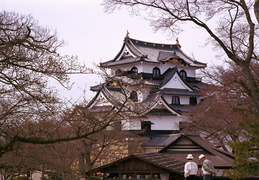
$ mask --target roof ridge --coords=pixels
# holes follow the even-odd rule
[[[154,42],[146,41],[133,38],[127,37],[124,38],[126,39],[130,39],[128,40],[135,41],[136,42],[137,40],[140,44],[141,42],[147,44],[152,44],[153,45],[154,44],[159,45],[170,46],[174,45],[175,46],[181,47],[178,43],[174,43],[170,44],[171,43],[166,43],[158,42],[160,43]]]

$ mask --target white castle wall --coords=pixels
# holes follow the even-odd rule
[[[179,116],[147,116],[149,117],[145,120],[151,121],[152,125],[151,126],[151,130],[179,130],[179,122],[180,122],[184,120]],[[141,130],[141,121],[138,119],[132,119],[128,120],[122,120],[122,130]]]
[[[140,63],[132,65],[124,65],[123,69],[120,70],[127,71],[131,70],[132,67],[137,67],[138,71],[138,73],[153,73],[153,69],[154,67],[158,67],[160,70],[161,74],[163,74],[169,67],[171,68],[178,67],[178,71],[185,70],[187,74],[188,77],[195,77],[196,74],[195,69],[195,68],[188,67],[184,67],[179,63],[168,62],[164,64],[146,64]],[[117,70],[116,68],[112,68],[113,71],[115,72]]]
[[[190,99],[189,101],[190,97],[188,96],[179,96],[180,100],[180,104],[183,105],[189,105],[189,103]],[[172,95],[163,95],[164,98],[168,104],[171,104],[172,102]]]
[[[178,116],[173,116],[175,117],[169,116],[148,116],[148,120],[152,122],[153,124],[151,126],[151,130],[179,130],[179,122],[182,121],[180,117]]]

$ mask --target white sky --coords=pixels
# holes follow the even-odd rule
[[[108,14],[104,12],[103,6],[101,6],[102,0],[0,0],[0,10],[12,11],[23,14],[31,14],[39,23],[39,25],[46,26],[54,30],[56,30],[59,37],[67,42],[66,46],[60,49],[63,54],[73,55],[77,55],[80,61],[82,61],[91,67],[94,67],[93,63],[97,64],[114,58],[120,49],[127,31],[130,33],[130,37],[141,40],[151,42],[173,44],[175,43],[175,39],[168,40],[168,36],[162,32],[153,33],[154,32],[147,21],[139,17],[132,16],[126,11],[116,11],[112,14]],[[211,46],[205,46],[206,33],[190,25],[185,25],[185,31],[178,36],[183,51],[188,55],[195,58],[197,60],[208,64],[208,66],[215,64],[219,64],[221,61],[216,58]],[[78,99],[85,88],[90,99],[93,95],[89,90],[89,86],[99,83],[100,79],[92,75],[86,75],[84,76],[73,76],[71,80],[75,83],[72,90],[68,91],[59,87],[61,94],[67,98]]]

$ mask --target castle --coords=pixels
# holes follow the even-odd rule
[[[159,44],[151,42],[147,42],[130,38],[127,33],[122,46],[118,54],[113,59],[106,62],[100,63],[100,68],[109,69],[113,78],[108,79],[104,84],[91,87],[91,91],[97,91],[96,95],[88,105],[89,109],[102,109],[112,107],[119,109],[123,111],[128,111],[128,115],[120,121],[122,130],[139,131],[144,130],[146,134],[152,135],[159,134],[164,134],[179,133],[181,129],[181,123],[189,120],[185,117],[189,111],[189,107],[200,103],[202,98],[199,92],[201,87],[205,85],[200,79],[196,77],[196,70],[206,67],[206,64],[195,60],[186,55],[182,50],[178,41],[174,44]],[[124,106],[122,109],[122,103]]]
[[[130,38],[127,33],[119,53],[111,60],[101,63],[99,67],[110,70],[110,76],[103,84],[91,87],[91,90],[96,92],[96,95],[88,105],[89,109],[99,112],[106,112],[111,109],[121,113],[121,118],[116,123],[119,125],[111,127],[111,130],[118,126],[121,130],[138,132],[138,134],[149,138],[140,145],[146,151],[143,153],[130,153],[130,150],[128,156],[100,167],[93,169],[87,172],[88,177],[92,174],[99,172],[103,173],[103,179],[162,179],[166,180],[173,179],[183,179],[183,171],[187,154],[193,154],[195,158],[194,161],[201,167],[197,158],[200,154],[204,154],[213,162],[217,172],[216,179],[228,179],[224,171],[232,167],[233,158],[231,154],[216,148],[204,139],[200,137],[199,133],[189,132],[182,131],[183,124],[188,123],[188,115],[191,106],[199,104],[203,98],[200,91],[206,84],[196,77],[196,71],[205,68],[206,64],[195,60],[185,54],[182,50],[178,41],[174,44],[161,44],[139,40]]]

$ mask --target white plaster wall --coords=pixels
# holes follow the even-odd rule
[[[147,121],[151,121],[153,123],[151,126],[151,130],[179,130],[179,122],[184,121],[181,117],[177,116],[147,116],[149,117],[145,120]],[[137,119],[132,119],[128,120],[122,120],[122,130],[141,130],[141,121]]]
[[[143,71],[141,72],[148,73],[153,73],[153,68],[157,67],[160,68],[159,65],[160,64],[144,64],[143,67]],[[162,74],[161,68],[160,70],[161,74]]]
[[[180,98],[182,99],[180,101],[181,105],[189,105],[190,99],[190,97],[188,96],[182,96]]]
[[[120,69],[124,71],[128,71],[132,69],[132,67],[136,67],[138,69],[138,73],[144,72],[143,69],[143,64],[139,63],[139,64],[128,65],[124,65],[120,67],[111,67],[111,68],[114,72],[118,69]]]
[[[122,130],[141,130],[141,122],[140,120],[132,119],[128,120],[128,119],[126,120],[122,120]]]
[[[180,117],[176,116],[149,116],[148,119],[150,121],[154,124],[151,125],[151,130],[179,130],[179,122],[182,121]]]
[[[186,67],[182,68],[184,67],[179,67],[178,69],[179,73],[181,70],[185,70],[187,74],[187,77],[196,77],[196,72],[195,68]]]
[[[167,103],[170,104],[172,103],[172,95],[163,95],[164,98]]]
[[[179,96],[180,100],[180,104],[183,105],[189,105],[189,96]],[[168,104],[171,104],[172,102],[172,95],[163,95],[164,98]]]
[[[199,104],[201,102],[202,98],[203,97],[197,97],[197,104]]]
[[[176,89],[186,89],[191,90],[189,87],[184,84],[178,75],[179,74],[175,74],[172,78],[167,84],[162,87],[161,88],[161,89],[166,88],[172,88],[172,87]]]
[[[196,77],[196,72],[195,68],[185,67],[184,67],[179,63],[168,62],[164,64],[142,64],[142,67],[139,72],[152,73],[154,67],[158,67],[160,70],[162,75],[167,69],[168,71],[168,68],[173,68],[177,66],[178,67],[178,71],[185,70],[187,74],[188,77]]]
[[[189,105],[190,101],[190,96],[179,96],[180,100],[180,104],[183,105]],[[171,104],[172,102],[172,95],[163,95],[164,98],[168,104]],[[197,97],[197,104],[199,104],[201,102],[202,98],[203,97]]]
[[[187,74],[188,77],[196,77],[196,72],[195,68],[188,67],[184,67],[179,63],[168,62],[164,64],[151,64],[142,63],[131,65],[126,65],[119,67],[121,68],[115,67],[111,67],[112,71],[114,71],[114,72],[118,69],[120,69],[124,71],[129,71],[133,66],[137,67],[139,73],[143,73],[141,72],[148,73],[152,73],[154,67],[158,67],[160,70],[161,74],[162,74],[169,68],[173,68],[177,66],[178,67],[178,71],[185,70]]]
[[[129,71],[132,67],[136,66],[134,67],[137,67],[138,71],[138,73],[144,72],[143,69],[143,64],[136,64],[138,65],[131,66],[129,69]]]
[[[110,67],[111,71],[115,73],[116,70],[119,69],[123,71],[129,71],[133,66],[124,65],[119,67],[118,66],[112,67]]]

